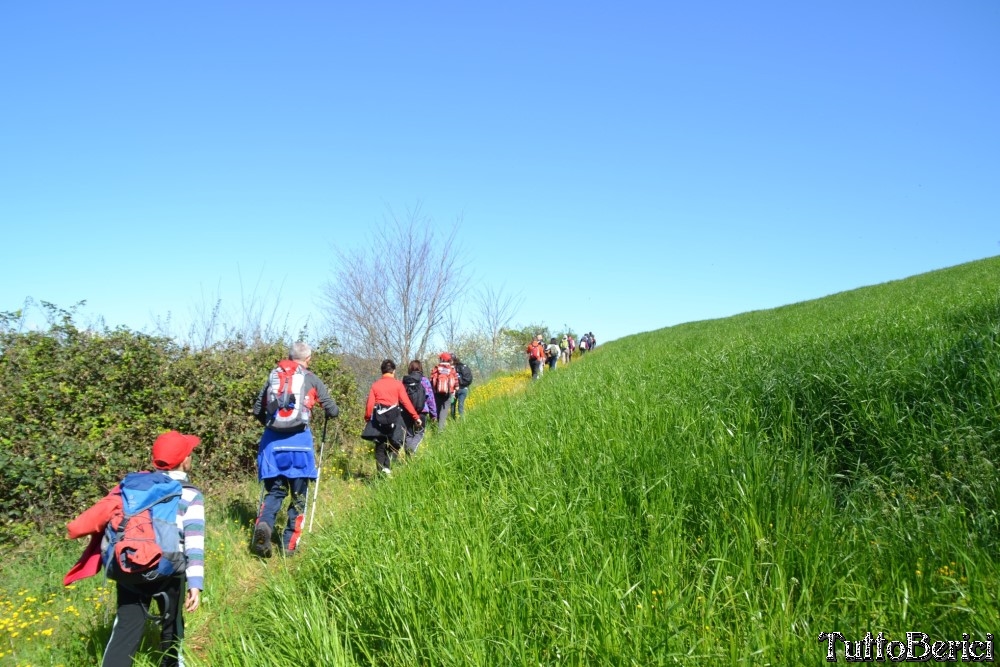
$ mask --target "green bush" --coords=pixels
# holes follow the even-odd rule
[[[254,474],[260,426],[252,416],[252,403],[273,364],[288,354],[286,342],[248,344],[234,339],[201,351],[180,346],[167,338],[147,335],[122,328],[102,331],[80,330],[73,322],[72,313],[49,306],[52,323],[47,331],[14,331],[10,324],[16,314],[0,314],[0,481],[0,545],[37,531],[60,532],[67,521],[102,495],[128,471],[149,468],[150,445],[158,434],[171,428],[201,436],[196,481],[207,486]],[[311,368],[325,381],[345,415],[359,414],[352,377],[344,372],[329,340],[318,344]],[[335,429],[346,420],[332,422]]]

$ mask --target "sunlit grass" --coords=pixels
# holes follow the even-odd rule
[[[823,661],[817,634],[834,629],[857,639],[869,630],[897,637],[914,628],[940,639],[981,638],[1000,624],[1000,572],[993,556],[1000,542],[998,489],[1000,377],[1000,266],[995,260],[780,309],[625,338],[537,382],[509,380],[494,395],[484,383],[474,418],[443,434],[424,458],[378,490],[353,518],[318,537],[314,554],[297,572],[273,578],[206,663],[265,665],[268,646],[281,646],[296,663],[411,665],[604,664],[816,664]],[[277,619],[292,620],[325,638],[321,647]]]
[[[882,631],[895,638],[912,629],[942,639],[980,638],[1000,626],[1000,479],[1000,260],[990,260],[802,304],[624,338],[533,383],[527,371],[474,386],[467,403],[474,415],[430,439],[416,460],[370,486],[327,477],[318,524],[297,561],[260,561],[246,555],[252,509],[210,503],[208,583],[205,608],[191,617],[188,662],[196,666],[297,664],[368,665],[820,664],[824,656],[816,637],[833,629],[853,638]],[[253,509],[258,489],[249,483],[235,494]],[[22,583],[12,591],[45,599]]]

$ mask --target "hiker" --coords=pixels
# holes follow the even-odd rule
[[[391,474],[391,462],[403,445],[405,436],[405,427],[402,417],[403,409],[413,421],[416,431],[423,427],[423,421],[410,400],[403,383],[394,377],[396,365],[392,359],[384,359],[380,367],[383,376],[373,383],[368,394],[365,411],[366,424],[361,434],[362,438],[374,442],[376,463],[378,471],[386,475]]]
[[[580,339],[579,346],[580,353],[581,357],[588,351],[589,347],[589,339],[588,334],[583,334]]]
[[[549,344],[545,347],[546,359],[550,370],[555,370],[557,362],[561,353],[556,337],[551,337]]]
[[[469,392],[469,388],[473,381],[473,377],[472,370],[457,357],[453,355],[453,362],[458,378],[458,388],[451,406],[451,419],[464,418],[464,404]]]
[[[568,335],[564,333],[559,342],[560,358],[564,365],[568,363],[569,349]]]
[[[567,363],[571,361],[574,353],[577,347],[577,342],[572,334],[567,335],[568,350],[567,359]]]
[[[444,431],[451,403],[455,396],[459,387],[458,377],[452,362],[452,355],[448,352],[442,352],[439,356],[439,362],[432,370],[430,380],[434,391],[436,404],[438,412],[438,431]]]
[[[412,360],[408,366],[408,373],[402,380],[408,396],[414,407],[421,416],[421,420],[425,425],[428,421],[437,419],[437,409],[433,389],[428,378],[423,375],[422,363],[418,360]],[[403,413],[404,425],[406,429],[404,447],[405,452],[409,455],[414,455],[424,435],[424,428],[416,428],[416,424],[409,414]],[[419,385],[423,393],[422,395],[417,391],[415,385]],[[418,405],[418,400],[423,397],[423,405]]]
[[[537,380],[541,377],[543,362],[545,355],[544,346],[542,343],[542,335],[538,334],[534,340],[527,346],[526,350],[529,366],[531,370],[533,380]]]
[[[323,407],[327,419],[339,416],[339,409],[322,380],[308,369],[313,352],[306,342],[300,341],[290,345],[288,360],[282,360],[270,374],[267,382],[257,396],[254,406],[254,414],[265,427],[259,443],[257,459],[258,477],[263,485],[263,494],[255,523],[252,544],[253,553],[268,559],[272,554],[272,539],[278,514],[286,497],[291,494],[286,523],[280,542],[283,555],[293,556],[302,532],[306,509],[309,482],[318,477],[313,438],[309,425],[313,407],[318,403]]]
[[[203,495],[197,488],[187,483],[192,466],[192,451],[201,441],[197,436],[170,431],[157,437],[152,448],[152,461],[156,472],[130,475],[101,500],[68,524],[66,533],[72,539],[91,534],[91,544],[63,580],[65,584],[99,573],[103,560],[110,579],[118,576],[113,568],[116,554],[113,544],[101,555],[102,535],[107,543],[106,530],[108,524],[119,525],[123,518],[122,486],[136,478],[148,486],[165,483],[180,488],[180,496],[172,513],[177,533],[176,552],[171,553],[181,569],[176,573],[154,581],[150,573],[133,575],[139,581],[116,581],[116,616],[102,660],[101,667],[130,667],[144,635],[152,601],[156,599],[159,612],[161,667],[175,667],[182,664],[181,645],[184,633],[183,612],[195,612],[200,604],[200,594],[203,589],[205,520]],[[186,582],[186,595],[181,599]],[[130,520],[139,523],[139,516]]]

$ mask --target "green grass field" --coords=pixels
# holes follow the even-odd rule
[[[427,445],[420,457],[375,486],[328,479],[321,529],[308,536],[303,554],[294,562],[256,561],[245,554],[246,516],[212,507],[205,609],[190,618],[189,665],[497,665],[826,664],[819,633],[836,631],[853,640],[880,632],[897,641],[908,631],[925,632],[933,640],[983,639],[1000,628],[1000,518],[1000,431],[1000,259],[991,259],[782,308],[674,327],[617,340],[520,391],[492,398]],[[78,664],[79,633],[63,633],[47,659],[16,664]]]

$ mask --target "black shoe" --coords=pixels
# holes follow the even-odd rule
[[[264,558],[270,558],[272,554],[272,549],[271,540],[272,530],[271,526],[265,523],[261,522],[255,528],[253,535],[252,548],[255,554]]]

